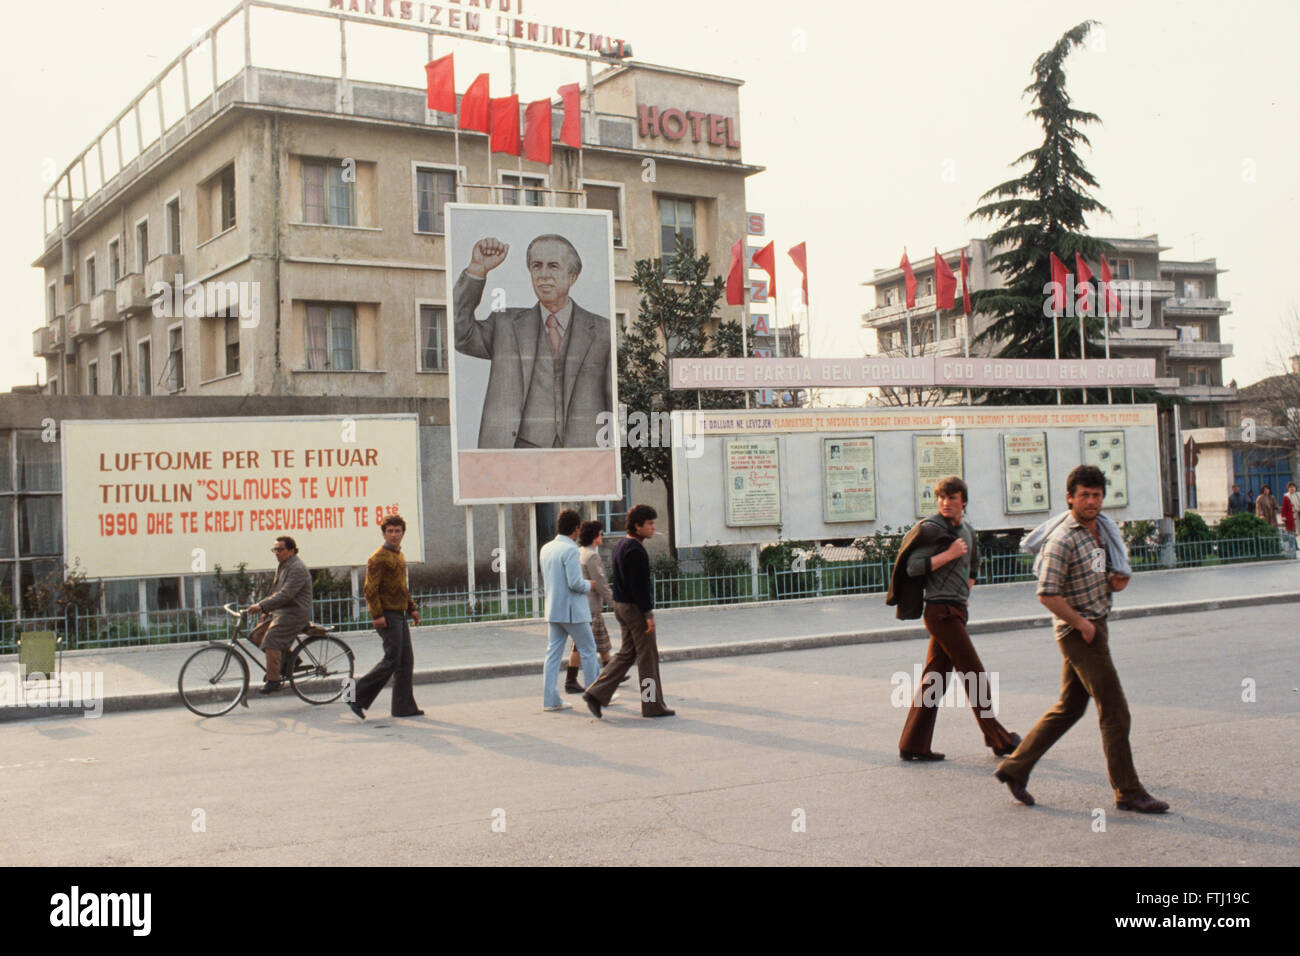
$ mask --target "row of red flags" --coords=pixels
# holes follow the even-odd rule
[[[520,101],[518,95],[490,98],[488,73],[480,73],[462,95],[458,112],[455,89],[453,53],[426,63],[427,105],[430,110],[459,115],[458,129],[488,133],[491,152],[522,156],[530,161],[550,165],[552,161],[552,104],[549,98],[530,102],[524,110],[524,130],[521,140],[519,118]],[[580,85],[572,82],[557,89],[562,99],[563,117],[560,140],[565,145],[581,150]]]
[[[934,256],[936,307],[941,310],[953,308],[955,303],[956,277],[945,260],[935,249]],[[1064,262],[1054,254],[1050,252],[1053,314],[1065,312],[1067,273]],[[1081,255],[1076,254],[1076,278],[1078,287],[1079,315],[1092,312],[1090,280],[1095,276]],[[1107,314],[1114,314],[1119,308],[1118,297],[1112,284],[1114,278],[1104,254],[1100,259],[1100,281],[1105,293]],[[917,281],[905,250],[899,265],[904,274],[906,308],[915,308]],[[964,315],[971,316],[972,310],[968,286],[969,264],[962,249],[959,267]]]
[[[726,283],[726,302],[730,305],[743,305],[745,298],[744,237],[733,243],[731,251],[731,261]],[[769,278],[769,294],[774,300],[776,295],[775,270],[776,266],[774,240],[752,255],[754,264],[764,270]],[[808,298],[806,242],[802,242],[788,250],[788,254],[802,275],[802,301],[806,306]]]

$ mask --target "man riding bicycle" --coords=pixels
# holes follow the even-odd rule
[[[263,695],[277,692],[282,686],[281,666],[284,651],[290,648],[295,637],[310,624],[312,608],[312,583],[310,571],[298,555],[296,543],[291,536],[277,536],[272,550],[279,563],[272,582],[272,594],[247,608],[250,614],[273,612],[269,628],[258,640],[261,625],[251,636],[253,642],[260,645],[266,653],[266,682],[260,691]]]

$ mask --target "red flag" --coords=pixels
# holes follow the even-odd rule
[[[529,103],[525,110],[524,155],[529,161],[550,165],[552,158],[552,103],[548,98]]]
[[[968,317],[972,314],[972,309],[970,296],[968,286],[969,264],[967,260],[963,249],[961,253],[960,266],[961,283],[964,315]]]
[[[483,72],[472,82],[461,98],[459,125],[461,129],[486,133],[489,131],[488,109],[489,103],[489,75]]]
[[[456,102],[454,76],[453,55],[449,54],[439,59],[431,61],[425,66],[427,82],[427,109],[456,114]]]
[[[1112,283],[1113,278],[1106,258],[1103,254],[1100,261],[1101,276],[1101,283],[1104,291],[1105,315],[1112,316],[1118,312],[1119,308],[1118,296],[1114,290]]]
[[[808,305],[807,263],[806,252],[806,242],[802,242],[788,250],[788,254],[794,262],[802,275],[802,284],[803,304]]]
[[[521,150],[519,119],[519,98],[517,94],[505,97],[489,99],[490,148],[492,153],[505,153],[516,156],[520,156]]]
[[[1078,289],[1077,295],[1079,315],[1092,314],[1091,296],[1092,292],[1091,287],[1088,283],[1092,280],[1093,274],[1081,255],[1076,252],[1076,282]]]
[[[769,293],[774,299],[776,294],[774,241],[772,241],[752,256],[754,264],[766,271],[769,277]]]
[[[573,83],[560,87],[558,91],[562,97],[563,117],[560,139],[561,143],[577,149],[581,149],[581,120],[580,89],[579,84]]]
[[[742,305],[744,301],[744,271],[743,254],[744,238],[742,237],[733,244],[731,251],[731,261],[726,283],[726,302],[730,305]]]
[[[1053,253],[1049,253],[1051,290],[1051,309],[1054,316],[1064,313],[1065,303],[1066,269],[1062,261]]]
[[[936,304],[940,310],[953,308],[956,288],[956,277],[944,258],[935,249],[934,254]]]
[[[915,308],[917,281],[909,261],[905,249],[900,263],[900,267],[903,271],[905,280],[905,302],[906,308]]]

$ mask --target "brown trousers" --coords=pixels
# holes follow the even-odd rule
[[[636,604],[615,601],[614,610],[622,632],[622,641],[618,651],[586,691],[601,704],[606,705],[635,660],[638,673],[638,691],[643,716],[655,716],[666,711],[659,669],[659,658],[655,636],[647,632],[646,617]]]
[[[971,680],[987,695],[990,685],[966,627],[968,611],[965,607],[943,604],[927,604],[924,613],[924,623],[931,636],[920,686],[916,690],[899,743],[899,749],[916,753],[930,753],[938,708],[933,702],[947,689],[950,672],[955,669],[959,680]],[[978,693],[970,702],[986,746],[995,750],[1008,748],[1012,737],[991,712],[984,709],[988,701],[978,699]],[[972,688],[967,684],[968,698]],[[935,687],[926,694],[926,687]]]
[[[1014,753],[1000,764],[1000,771],[1024,784],[1036,763],[1057,740],[1084,715],[1090,697],[1097,705],[1103,748],[1106,757],[1109,779],[1117,800],[1131,799],[1144,792],[1134,766],[1128,737],[1131,723],[1130,713],[1108,646],[1107,619],[1103,617],[1094,621],[1096,633],[1092,643],[1085,642],[1080,632],[1072,628],[1057,642],[1064,657],[1060,698],[1056,704],[1041,717]]]

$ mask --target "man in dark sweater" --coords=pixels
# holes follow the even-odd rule
[[[955,669],[972,706],[986,745],[998,756],[1010,755],[1022,738],[1004,729],[992,710],[991,686],[966,627],[968,597],[978,570],[979,550],[975,531],[963,517],[968,493],[963,479],[953,476],[939,480],[933,488],[940,513],[924,520],[942,524],[945,533],[938,543],[914,547],[908,556],[906,570],[910,577],[924,577],[924,623],[931,637],[921,682],[915,693],[899,743],[901,760],[943,760],[944,754],[931,751],[932,737],[940,699],[946,690],[950,671]]]
[[[653,535],[657,512],[649,505],[636,505],[627,513],[627,534],[613,549],[613,570],[611,582],[616,617],[621,626],[622,642],[619,650],[582,696],[593,714],[598,718],[635,660],[637,667],[643,717],[671,717],[676,713],[664,705],[659,669],[649,557],[642,543]]]

